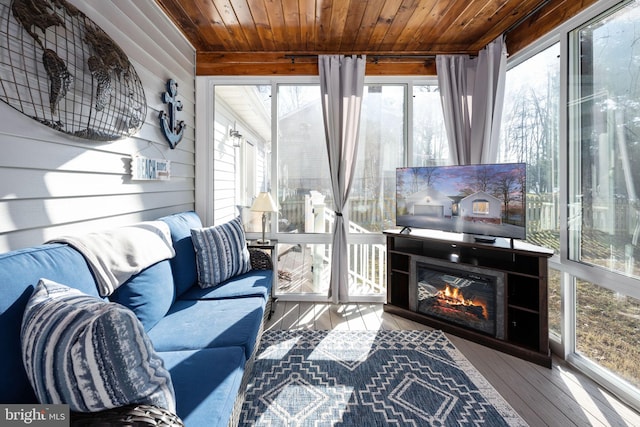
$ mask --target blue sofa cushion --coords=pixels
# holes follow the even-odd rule
[[[134,403],[156,405],[175,412],[174,392],[169,372],[164,368],[162,359],[156,354],[139,321],[130,310],[118,304],[106,302],[96,297],[85,295],[79,290],[46,280],[41,280],[29,300],[23,318],[21,333],[23,361],[29,378],[40,403],[49,404],[68,404],[72,411],[89,412],[104,410]]]
[[[22,361],[20,339],[20,325],[27,302],[40,278],[45,277],[63,283],[69,284],[89,295],[98,296],[98,292],[91,272],[85,260],[80,253],[65,245],[59,244],[49,244],[0,254],[0,341],[3,347],[0,356],[0,402],[13,403],[32,403],[37,400],[27,377]]]
[[[156,324],[148,333],[155,349],[160,352],[182,350],[192,350],[204,348],[217,348],[231,346],[243,347],[248,360],[254,349],[257,338],[260,332],[265,308],[264,299],[260,297],[248,297],[244,298],[215,300],[177,300],[167,315]]]
[[[143,325],[146,331],[150,330],[169,310],[175,298],[175,292],[170,261],[165,260],[151,266],[131,278],[117,289],[109,298],[113,302],[117,302],[132,310],[136,315]]]
[[[270,295],[272,285],[273,275],[272,270],[252,270],[248,272],[224,282],[217,287],[205,288],[194,287],[182,295],[180,299],[187,300],[235,298],[251,296],[258,296],[267,301]]]
[[[163,359],[173,378],[176,397],[176,413],[182,419],[186,426],[200,426],[215,427],[228,425],[234,408],[234,403],[240,389],[246,361],[244,350],[239,347],[230,347],[226,348],[214,348],[158,353]]]
[[[202,288],[213,287],[237,275],[245,273],[251,269],[250,256],[246,243],[245,235],[240,216],[226,223],[216,226],[190,230],[196,254],[196,263],[198,278],[198,285]]]
[[[197,283],[197,275],[195,267],[196,261],[195,251],[193,246],[190,229],[202,227],[202,223],[196,212],[192,211],[188,211],[159,218],[159,220],[166,222],[169,226],[173,244],[176,255],[170,260],[175,287],[175,295],[178,297],[190,288]]]

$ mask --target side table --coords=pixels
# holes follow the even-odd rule
[[[278,283],[278,258],[277,254],[278,248],[278,239],[272,239],[265,242],[261,242],[258,240],[247,240],[247,247],[250,249],[256,249],[268,252],[272,260],[273,272],[272,276],[273,280],[271,291],[271,297],[272,303],[270,312],[267,319],[270,319],[275,310],[275,305],[277,298],[273,295],[275,295],[275,289]]]

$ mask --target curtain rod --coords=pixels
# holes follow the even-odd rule
[[[408,58],[428,60],[436,58],[436,55],[430,54],[366,54],[368,59],[372,59],[374,63],[377,63],[379,59],[387,58],[390,59],[403,59]],[[295,58],[315,58],[319,56],[319,54],[285,54],[284,57],[291,60],[292,64],[295,64]]]

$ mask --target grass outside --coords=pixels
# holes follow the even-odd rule
[[[640,388],[640,303],[637,299],[611,291],[597,284],[578,279],[576,289],[576,333],[577,351],[625,379]],[[584,236],[582,257],[584,261],[609,269],[624,271],[628,264],[625,258],[625,244],[629,239],[619,239],[606,233],[592,233]],[[549,280],[549,324],[551,329],[560,332],[561,315],[560,272],[551,269]],[[557,250],[559,238],[556,232],[533,233],[527,240],[533,243]],[[636,261],[630,268],[634,275],[640,276],[640,261]]]
[[[576,291],[577,300],[576,333],[577,350],[581,353],[624,378],[636,386],[640,387],[640,330],[640,301],[632,297],[621,295],[586,281],[578,280]]]

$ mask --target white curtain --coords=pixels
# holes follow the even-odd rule
[[[349,195],[355,171],[362,99],[363,94],[366,56],[356,57],[337,55],[320,55],[318,59],[324,123],[332,190],[336,210],[332,248],[331,279],[329,295],[334,303],[345,300],[348,296],[348,253],[347,240],[348,228],[342,215]]]
[[[439,55],[435,58],[446,128],[452,160],[456,164],[494,163],[497,159],[501,119],[504,96],[507,54],[503,36],[500,36],[480,51],[477,58],[472,59],[467,55]]]
[[[507,54],[503,36],[500,36],[480,51],[477,60],[473,95],[471,141],[471,163],[493,163],[497,162],[501,122],[504,99]]]
[[[469,78],[475,66],[475,62],[467,55],[436,55],[436,62],[437,74],[444,116],[445,126],[449,143],[450,153],[454,164],[468,164],[470,160],[471,146],[471,107],[470,103],[474,81]]]

